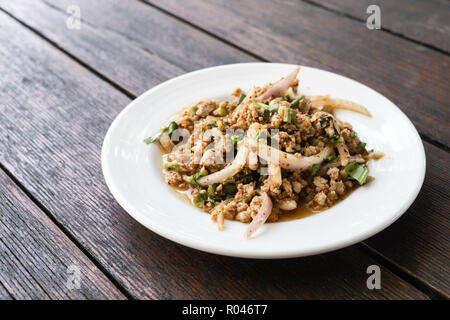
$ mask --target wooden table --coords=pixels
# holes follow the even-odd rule
[[[399,0],[395,1],[355,0],[247,0],[236,1],[164,0],[129,1],[85,0],[0,0],[0,299],[223,299],[433,299],[450,297],[449,268],[449,179],[450,3],[446,0]],[[427,155],[427,171],[423,187],[417,199],[404,216],[383,232],[359,244],[337,251],[313,257],[272,261],[229,258],[201,252],[168,241],[139,225],[116,202],[105,185],[100,166],[101,145],[107,129],[118,113],[135,97],[161,82],[189,71],[216,65],[250,61],[274,61],[300,64],[326,69],[361,81],[389,98],[405,112],[420,132]],[[382,30],[369,30],[366,26],[368,4],[378,4],[381,9]],[[382,289],[370,291],[366,285],[369,265],[380,265]],[[77,30],[67,12],[74,5],[81,10],[81,28]]]

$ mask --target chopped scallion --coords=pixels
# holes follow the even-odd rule
[[[285,108],[284,111],[283,121],[286,122],[290,123],[294,123],[296,118],[297,111],[293,109],[289,108]]]
[[[301,96],[297,98],[291,103],[291,106],[297,106],[299,103],[304,97],[305,96]]]
[[[169,162],[165,164],[165,169],[170,170],[174,170],[179,171],[180,167],[180,165],[178,163],[174,162]]]
[[[367,165],[365,164],[359,164],[355,162],[357,161],[352,161],[345,167],[344,171],[352,178],[358,181],[360,185],[364,184],[368,176],[369,170]]]
[[[326,161],[330,163],[332,163],[337,162],[338,158],[334,155],[330,155],[330,156],[326,158]]]
[[[228,109],[227,111],[226,107],[222,106],[220,107],[215,110],[215,114],[216,114],[220,116],[224,116],[228,114]]]
[[[171,139],[173,133],[177,128],[178,130],[178,126],[176,122],[172,121],[168,126],[168,134]]]
[[[143,140],[146,144],[150,144],[155,142],[158,141],[163,132],[167,130],[168,129],[167,127],[163,127],[155,134]]]

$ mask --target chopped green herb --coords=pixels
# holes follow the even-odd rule
[[[235,183],[234,182],[232,183],[228,183],[224,185],[223,184],[223,189],[222,189],[225,194],[235,194],[237,192],[237,188]]]
[[[326,116],[321,116],[320,119],[320,124],[321,128],[325,128],[329,126],[331,118],[332,117]]]
[[[366,146],[366,143],[365,142],[361,142],[358,144],[358,148],[361,150],[364,150]]]
[[[196,114],[196,112],[198,109],[197,105],[195,105],[191,107],[190,110],[191,114],[194,115]]]
[[[158,141],[163,132],[167,130],[168,129],[167,127],[163,127],[155,134],[143,140],[146,144],[150,144],[155,142]]]
[[[327,157],[326,160],[327,162],[332,163],[337,162],[338,158],[334,155],[331,155]]]
[[[350,136],[351,138],[355,138],[357,136],[356,132],[353,131]]]
[[[173,133],[178,127],[177,123],[173,121],[168,125],[168,134],[171,139]]]
[[[216,194],[216,189],[218,185],[219,184],[215,183],[211,185],[209,185],[207,190],[209,197],[214,197]]]
[[[341,134],[340,130],[338,126],[334,120],[332,118],[331,121],[332,121],[335,132],[339,135]]]
[[[228,114],[228,109],[227,111],[226,107],[222,106],[220,107],[215,110],[215,114],[216,114],[220,116],[224,116]]]
[[[206,193],[201,193],[195,196],[194,198],[194,202],[196,206],[199,206],[204,205],[208,198],[208,194],[205,192]]]
[[[314,164],[312,167],[311,176],[315,176],[319,170],[321,166],[320,162],[319,164]]]
[[[296,110],[289,108],[285,108],[284,111],[283,121],[286,122],[290,123],[294,123],[295,121],[296,116],[297,112]]]
[[[195,187],[200,187],[200,186],[197,182],[197,180],[204,176],[205,176],[209,173],[208,172],[206,169],[202,168],[202,169],[194,174],[188,178],[188,183]]]
[[[301,96],[297,98],[291,103],[291,106],[297,106],[299,103],[304,97],[305,96]]]
[[[360,185],[364,184],[367,178],[369,171],[368,166],[365,164],[359,164],[355,162],[357,161],[352,161],[345,167],[344,171],[352,178],[358,181]]]
[[[339,138],[340,138],[340,136],[335,134],[336,135],[331,136],[330,139],[331,140],[334,142],[338,142]]]
[[[245,99],[246,95],[243,93],[241,93],[238,101],[237,106]]]
[[[265,108],[263,111],[262,116],[265,122],[269,121],[270,119],[271,112],[270,112],[269,108]]]
[[[180,169],[180,165],[178,163],[174,162],[169,162],[165,164],[165,169],[170,170],[174,170],[179,171]]]

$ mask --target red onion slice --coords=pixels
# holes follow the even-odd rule
[[[262,194],[263,200],[262,204],[257,214],[248,227],[245,233],[244,234],[244,239],[248,239],[265,223],[267,219],[270,215],[272,211],[272,202],[270,198],[266,192],[261,191],[261,196]]]
[[[274,97],[278,97],[283,96],[294,81],[296,79],[300,69],[300,67],[297,67],[296,69],[285,78],[281,79],[274,83],[272,87],[268,89],[265,93],[256,99],[256,101],[261,101]]]

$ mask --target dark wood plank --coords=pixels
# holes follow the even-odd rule
[[[269,60],[302,64],[326,69],[358,80],[377,90],[398,105],[411,119],[422,134],[447,146],[450,139],[450,121],[448,93],[450,89],[450,57],[446,55],[408,41],[385,32],[368,30],[363,23],[349,19],[301,1],[261,0],[234,1],[212,0],[183,1],[179,0],[145,0],[211,32],[243,48]],[[215,19],[210,17],[223,17]]]
[[[0,299],[2,295],[2,286],[17,299],[124,299],[123,295],[105,276],[61,231],[17,186],[4,172],[0,169],[0,210],[1,214],[0,225]],[[72,287],[71,276],[76,276],[75,272],[79,272],[80,288]]]
[[[407,271],[427,283],[446,297],[450,299],[450,239],[449,235],[450,225],[450,195],[449,172],[450,154],[431,145],[425,144],[427,156],[427,171],[423,187],[418,197],[408,212],[391,227],[367,241],[369,245],[401,267],[406,265]]]
[[[427,299],[424,294],[382,266],[382,289],[371,291],[366,288],[366,267],[377,263],[360,250],[352,247],[333,253],[302,259],[267,261],[254,261],[224,257],[204,253],[175,244],[143,228],[125,213],[114,200],[104,184],[100,166],[100,147],[105,133],[111,121],[130,100],[122,94],[92,74],[5,15],[0,12],[0,41],[5,44],[0,47],[0,91],[2,95],[0,126],[8,130],[6,135],[0,135],[0,143],[6,152],[0,154],[0,161],[55,217],[103,266],[135,298],[316,298]]]
[[[209,66],[255,60],[249,56],[211,37],[207,37],[201,32],[178,21],[139,1],[115,1],[101,0],[97,1],[79,0],[41,1],[43,0],[6,1],[0,0],[0,7],[21,19],[72,54],[130,92],[138,95],[153,86],[163,81],[186,72]],[[67,8],[72,5],[78,5],[81,10],[82,22],[80,31],[66,28]]]
[[[373,4],[380,6],[381,16],[381,27],[414,40],[430,45],[448,52],[450,51],[450,3],[446,0],[397,0],[393,1],[383,0],[308,0],[308,1],[319,4],[330,9],[350,15],[360,19],[366,20],[368,16],[366,10],[368,6]]]

